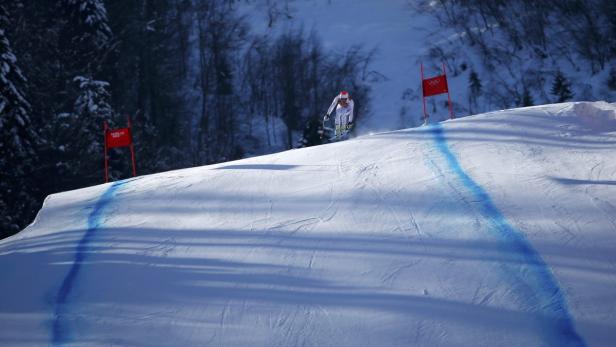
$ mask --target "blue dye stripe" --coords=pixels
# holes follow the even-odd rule
[[[532,273],[524,275],[534,284],[532,289],[543,310],[549,312],[542,312],[551,319],[549,326],[551,339],[557,340],[551,342],[561,346],[563,342],[568,346],[585,346],[585,342],[575,330],[573,320],[571,316],[563,293],[549,267],[521,232],[512,227],[496,206],[486,191],[464,171],[449,147],[441,124],[430,125],[428,130],[432,133],[436,148],[445,160],[450,170],[472,196],[472,201],[477,203],[478,210],[482,217],[488,221],[492,231],[506,243],[507,251],[512,252],[522,258]]]
[[[88,217],[88,228],[76,248],[74,261],[68,273],[65,277],[56,296],[52,336],[52,345],[57,346],[62,345],[70,341],[70,332],[68,327],[67,318],[69,311],[71,293],[76,284],[83,263],[87,256],[89,245],[95,235],[96,230],[100,227],[102,223],[103,211],[108,204],[113,201],[114,194],[120,186],[126,183],[126,181],[117,181],[112,184],[102,195],[97,201]]]

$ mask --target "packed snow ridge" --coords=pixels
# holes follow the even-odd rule
[[[463,346],[614,345],[616,332],[616,104],[597,102],[558,104],[494,112],[417,128],[360,137],[352,140],[243,160],[140,177],[49,196],[35,221],[21,233],[0,242],[0,346],[67,345],[186,346],[190,345],[259,346]]]

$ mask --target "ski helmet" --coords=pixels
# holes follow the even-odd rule
[[[348,100],[349,98],[349,93],[346,91],[341,91],[339,95],[339,99],[344,100]]]

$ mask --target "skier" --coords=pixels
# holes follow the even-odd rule
[[[335,108],[336,113],[335,120],[335,139],[339,139],[350,131],[353,126],[354,114],[354,102],[347,91],[341,91],[340,94],[335,97],[326,114],[324,117],[324,122],[327,122]]]

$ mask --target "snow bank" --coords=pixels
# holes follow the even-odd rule
[[[616,120],[616,105],[608,103],[604,101],[599,101],[597,102],[577,102],[572,105],[570,112],[593,124],[613,124]]]
[[[578,126],[580,130],[593,131],[611,131],[616,130],[616,105],[603,101],[599,101],[597,102],[580,102],[570,103],[562,110],[558,114],[562,117],[574,118],[578,120]]]
[[[181,345],[268,346],[318,345],[323,346],[507,346],[570,345],[611,346],[616,339],[616,165],[613,161],[616,131],[606,130],[612,105],[571,103],[502,111],[459,119],[432,126],[361,137],[353,140],[214,165],[151,175],[54,195],[27,231],[0,241],[0,346],[88,345],[175,346]],[[589,132],[586,119],[597,120],[604,126]],[[577,131],[566,137],[568,127]]]

